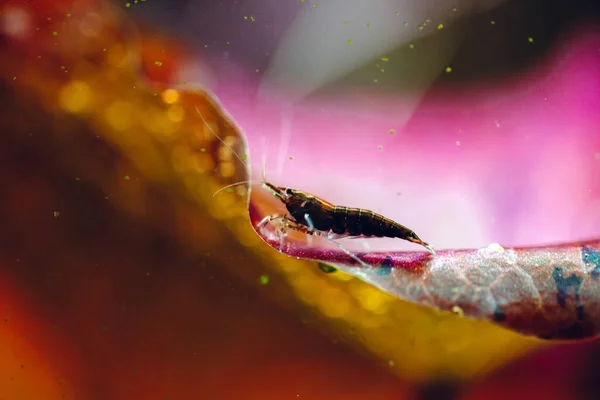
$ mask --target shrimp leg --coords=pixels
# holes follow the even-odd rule
[[[329,235],[322,235],[328,242],[338,247],[342,251],[355,260],[364,268],[369,268],[372,267],[360,259],[341,244],[330,238]],[[305,219],[310,231],[314,233],[317,232],[314,227],[312,220],[309,214],[305,213],[304,216]]]

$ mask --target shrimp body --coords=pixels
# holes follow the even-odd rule
[[[330,238],[363,238],[378,237],[397,238],[409,241],[423,246],[433,253],[433,249],[426,242],[422,241],[414,231],[392,220],[370,210],[340,206],[336,206],[320,198],[297,189],[278,187],[266,182],[263,185],[284,203],[289,214],[289,219],[305,228],[308,233],[326,235]]]

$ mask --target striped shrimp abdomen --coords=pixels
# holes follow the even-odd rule
[[[357,208],[339,207],[335,207],[333,211],[333,222],[332,233],[341,234],[352,236],[379,237],[398,238],[413,241],[421,242],[421,239],[410,229],[392,220],[372,211]]]
[[[333,211],[333,225],[332,232],[338,234],[342,234],[351,236],[382,237],[386,236],[386,233],[392,233],[391,221],[380,215],[368,210],[356,208],[342,207],[335,207]]]

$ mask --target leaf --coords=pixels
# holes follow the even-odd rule
[[[357,253],[357,257],[367,264],[367,269],[341,250],[309,245],[300,241],[288,241],[281,250],[290,256],[309,259],[332,265],[390,294],[409,301],[472,318],[486,320],[523,334],[548,339],[580,339],[597,335],[600,323],[600,240],[549,246],[513,248],[505,249],[496,244],[482,249],[441,251],[434,255],[421,252],[375,252]],[[256,230],[269,245],[279,250],[281,245],[276,231]],[[258,223],[262,218],[251,204],[250,213],[253,223]]]

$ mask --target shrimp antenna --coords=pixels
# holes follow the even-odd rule
[[[247,164],[243,160],[241,156],[227,143],[217,134],[207,122],[200,111],[197,106],[194,107],[202,120],[204,124],[213,135],[224,145],[229,148],[239,161],[245,166]],[[253,180],[247,180],[245,181],[237,182],[226,186],[219,189],[213,194],[213,198],[222,191],[239,185],[246,184],[254,185],[255,184],[259,184],[262,182],[257,182]]]
[[[214,193],[212,197],[214,198],[217,194],[223,191],[236,186],[244,184],[257,185],[262,184],[262,182],[253,180],[245,180],[247,181],[242,181],[230,184],[219,189]]]
[[[265,181],[266,183],[266,163],[267,161],[266,156],[266,152],[263,151],[262,161],[263,165],[262,174],[263,181],[249,180],[233,183],[229,185],[223,187],[219,189],[213,194],[213,198],[219,193],[224,190],[243,184],[258,185],[264,184]]]
[[[207,122],[200,111],[196,105],[195,108],[200,117],[205,125],[206,126],[207,126],[209,131],[222,143],[232,151],[232,152],[238,159],[242,164],[242,165],[246,165],[242,158],[233,148],[233,147],[226,143],[212,128]]]
[[[263,147],[264,149],[262,153],[262,165],[263,163],[262,173],[263,183],[267,181],[266,176],[266,165],[267,161],[266,152],[267,154],[266,147],[266,139],[263,135]]]

